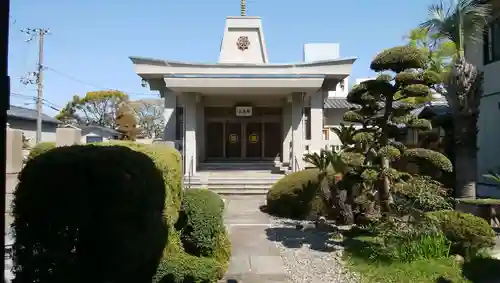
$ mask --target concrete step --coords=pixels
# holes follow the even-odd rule
[[[261,189],[257,188],[249,189],[237,189],[233,188],[219,189],[214,188],[198,187],[193,187],[193,186],[189,189],[207,189],[216,193],[220,195],[266,195],[268,191],[268,189]]]
[[[277,166],[274,162],[211,162],[209,163],[201,163],[199,167],[202,169],[209,170],[218,170],[222,169],[233,170],[238,170],[267,169],[271,169]]]

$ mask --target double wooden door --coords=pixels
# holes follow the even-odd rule
[[[281,136],[281,124],[274,122],[231,122],[208,122],[206,128],[206,135],[205,146],[207,158],[250,159],[265,159],[274,158],[280,154],[282,141]]]

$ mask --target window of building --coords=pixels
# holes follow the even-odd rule
[[[497,18],[491,22],[486,29],[484,34],[483,43],[483,49],[484,63],[485,65],[490,63],[495,62],[500,60],[500,18]]]
[[[305,133],[305,138],[306,140],[310,140],[311,138],[311,122],[310,124],[311,118],[310,120],[311,114],[311,108],[309,107],[305,108],[304,109],[304,123],[305,127],[304,128]]]
[[[340,83],[340,87],[343,92],[345,89],[345,83],[343,79]]]
[[[323,140],[329,140],[329,135],[330,129],[328,128],[324,128],[323,131]]]
[[[176,140],[182,140],[184,135],[183,116],[183,112],[184,112],[182,107],[177,107],[175,112],[176,118]]]

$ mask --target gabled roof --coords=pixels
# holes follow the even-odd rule
[[[117,131],[113,129],[96,125],[89,125],[85,126],[81,125],[72,125],[68,124],[70,125],[66,125],[63,127],[68,127],[81,129],[81,133],[82,135],[86,135],[90,133],[94,133],[100,136],[116,136],[121,134]]]
[[[9,118],[22,119],[22,120],[35,121],[37,120],[37,111],[33,109],[18,106],[10,105],[10,109],[6,111]],[[60,121],[56,119],[45,114],[42,114],[42,121],[46,123],[58,124],[62,123]]]

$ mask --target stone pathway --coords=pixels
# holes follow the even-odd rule
[[[225,223],[229,233],[232,244],[232,256],[228,270],[222,282],[254,283],[281,282],[291,282],[277,247],[273,242],[268,240],[265,230],[271,226],[269,217],[260,211],[259,207],[265,203],[265,196],[228,196],[224,197],[226,205],[225,218]]]

